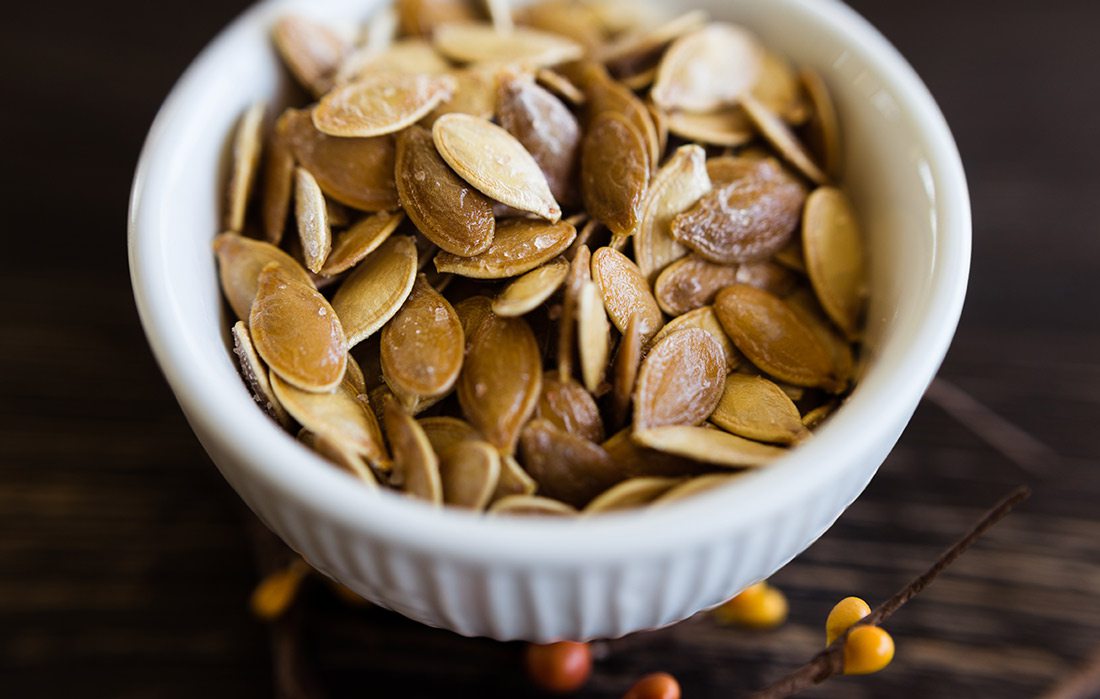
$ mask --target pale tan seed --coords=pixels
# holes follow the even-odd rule
[[[289,110],[285,116],[284,127],[288,145],[297,163],[313,175],[326,195],[343,204],[362,211],[396,210],[398,204],[394,173],[395,148],[393,139],[388,136],[369,138],[339,138],[326,135],[315,128],[309,112],[305,110]]]
[[[263,186],[261,206],[261,217],[265,240],[274,245],[279,245],[284,234],[292,197],[294,174],[296,163],[288,140],[290,116],[288,112],[277,118],[274,128],[268,140],[264,160]]]
[[[383,211],[363,218],[350,228],[336,236],[331,252],[320,274],[327,276],[336,276],[352,268],[358,264],[387,240],[404,220],[404,214],[400,212],[392,213]]]
[[[806,270],[801,240],[801,236],[796,236],[782,249],[773,256],[774,261],[797,273],[805,274]]]
[[[439,460],[420,425],[398,405],[396,401],[391,399],[384,404],[384,419],[386,432],[393,454],[393,481],[399,485],[406,494],[439,506],[443,501],[443,490],[439,467]]]
[[[660,143],[660,136],[649,110],[637,95],[627,87],[613,79],[602,65],[583,61],[580,65],[578,79],[585,87],[589,131],[597,118],[606,112],[614,113],[623,117],[641,137],[646,147],[646,166],[652,172],[659,164],[661,154]]]
[[[457,444],[440,456],[439,467],[443,493],[443,500],[446,504],[466,509],[478,511],[484,510],[491,500],[500,479],[501,459],[496,449],[490,444],[480,441],[464,441]]]
[[[450,391],[457,380],[462,367],[465,344],[462,325],[451,304],[430,285],[424,275],[420,275],[401,309],[383,328],[381,334],[381,366],[385,382],[404,405],[442,396]]]
[[[268,376],[268,370],[254,349],[246,323],[238,320],[232,328],[234,343],[233,351],[237,357],[240,371],[256,403],[270,416],[284,427],[288,427],[291,419],[273,392]]]
[[[720,324],[712,306],[705,306],[670,320],[653,339],[650,344],[654,345],[672,333],[687,328],[698,328],[706,331],[721,345],[726,361],[727,373],[738,367],[742,363],[743,358],[740,352],[734,345]]]
[[[355,476],[365,485],[376,490],[379,486],[378,478],[368,463],[363,457],[347,447],[315,434],[303,428],[298,435],[298,440],[323,458]]]
[[[637,477],[625,481],[609,489],[591,501],[584,509],[584,515],[592,515],[624,510],[640,507],[650,504],[685,480],[677,478]]]
[[[627,427],[614,435],[601,445],[617,465],[626,478],[651,477],[664,477],[679,478],[710,472],[713,468],[682,457],[653,450],[642,446],[633,440],[633,428]]]
[[[818,72],[805,68],[800,75],[802,85],[811,105],[811,115],[807,128],[807,144],[827,173],[834,178],[839,178],[843,169],[843,155],[840,125],[835,105],[827,85]]]
[[[711,474],[697,477],[689,480],[669,490],[659,497],[651,504],[655,507],[663,506],[690,498],[703,493],[712,491],[732,483],[743,475],[735,472],[734,474]]]
[[[756,288],[740,284],[726,288],[717,296],[714,308],[720,323],[740,351],[755,365],[770,376],[798,386],[836,389],[839,383],[834,374],[831,358],[812,331],[781,299]]]
[[[713,428],[681,425],[654,428],[634,433],[634,439],[648,448],[680,456],[703,463],[732,468],[756,468],[766,466],[788,453],[786,449],[753,441]]]
[[[491,500],[495,502],[510,496],[531,496],[537,491],[537,484],[512,455],[501,455],[501,469],[498,483]]]
[[[749,285],[766,291],[782,298],[786,297],[793,292],[798,284],[798,278],[787,268],[770,261],[747,262],[738,266],[736,278],[737,283]]]
[[[700,30],[707,23],[707,13],[702,10],[692,10],[673,18],[654,25],[643,26],[619,36],[604,45],[597,53],[597,59],[607,65],[627,65],[646,60],[656,52],[682,36]]]
[[[396,0],[395,5],[398,15],[401,34],[428,37],[441,26],[450,22],[471,22],[479,19],[476,6],[468,0]]]
[[[730,433],[756,441],[788,445],[796,443],[808,436],[797,408],[780,387],[765,378],[749,376],[734,373],[727,377],[724,392],[717,407],[710,417],[710,421]]]
[[[511,0],[482,0],[493,26],[497,33],[507,35],[513,31],[515,27],[511,6]]]
[[[642,358],[644,343],[641,328],[640,316],[633,315],[619,345],[613,365],[613,383],[611,403],[612,420],[616,427],[623,425],[629,417],[631,403]]]
[[[384,463],[388,461],[377,419],[368,402],[359,400],[354,387],[345,381],[332,393],[313,393],[300,390],[282,380],[273,371],[270,378],[274,393],[289,414],[307,430],[356,454],[364,456],[373,463]]]
[[[672,333],[654,345],[641,364],[635,386],[633,427],[636,432],[669,425],[698,425],[710,416],[722,395],[726,373],[725,359],[721,346],[708,332],[693,327]]]
[[[535,419],[524,428],[520,442],[522,463],[527,471],[538,484],[538,492],[543,495],[579,508],[624,478],[617,465],[602,447],[579,436],[562,430],[548,421]]]
[[[417,274],[417,259],[415,243],[409,236],[391,236],[363,261],[342,284],[333,298],[332,305],[344,326],[348,336],[349,346],[353,347],[380,330],[398,311],[411,291]]]
[[[467,348],[476,331],[482,322],[491,315],[492,300],[485,296],[473,296],[459,302],[454,306],[457,315],[462,325]]]
[[[461,257],[443,251],[434,259],[437,271],[478,279],[505,279],[521,275],[539,267],[565,252],[576,236],[576,229],[564,220],[554,223],[528,219],[508,219],[497,223],[493,243],[484,253],[470,257]]]
[[[336,83],[342,85],[371,74],[388,73],[439,75],[447,73],[451,70],[451,64],[439,55],[427,40],[420,38],[406,38],[394,42],[384,48],[368,46],[349,55],[336,74]]]
[[[645,105],[657,134],[657,147],[656,156],[651,162],[651,170],[656,169],[660,164],[668,145],[670,132],[669,127],[669,120],[667,112],[650,101],[645,103]]]
[[[721,265],[712,263],[696,255],[690,255],[669,265],[658,277],[654,286],[654,294],[662,311],[672,316],[678,316],[704,306],[710,305],[720,290],[738,281],[738,267],[734,265]]]
[[[274,373],[293,385],[305,391],[326,392],[335,389],[343,379],[347,365],[348,345],[340,320],[326,299],[309,284],[288,273],[277,263],[271,263],[260,272],[256,294],[249,317],[249,328],[255,348]]]
[[[433,36],[434,45],[439,52],[451,60],[462,63],[520,63],[534,67],[549,66],[580,58],[584,49],[575,42],[563,36],[525,27],[518,27],[506,34],[498,33],[490,23],[465,23],[449,23],[437,27]]]
[[[756,83],[761,70],[764,50],[753,35],[739,26],[722,23],[712,23],[703,28],[681,37],[672,44],[663,56],[651,97],[660,106],[668,110],[678,109],[699,112],[707,112],[737,103],[740,97]]]
[[[759,102],[789,124],[799,125],[805,122],[809,115],[809,108],[804,97],[798,74],[786,59],[773,51],[766,50],[762,58],[760,76],[750,92]]]
[[[541,68],[536,73],[537,81],[546,88],[574,106],[581,106],[587,101],[584,93],[567,78],[559,73],[549,68]]]
[[[224,233],[215,238],[213,245],[219,264],[219,275],[223,292],[238,319],[247,320],[257,291],[260,273],[269,263],[276,263],[287,273],[302,283],[311,284],[310,277],[297,261],[273,245],[232,233]]]
[[[576,250],[572,260],[563,293],[562,314],[559,325],[557,355],[558,373],[563,382],[569,379],[573,376],[574,356],[576,349],[577,321],[577,306],[581,289],[584,282],[591,281],[591,255],[587,244],[581,244]]]
[[[581,136],[580,125],[571,111],[554,95],[525,77],[513,77],[501,81],[497,112],[501,126],[515,137],[534,159],[545,176],[552,194],[558,202],[567,204],[575,200],[573,181],[579,163]]]
[[[620,78],[620,82],[626,87],[634,91],[642,91],[652,85],[656,78],[657,72],[657,66],[652,67],[633,74],[626,75]]]
[[[586,209],[592,217],[606,225],[615,235],[623,237],[631,235],[637,227],[641,212],[641,207],[649,185],[649,152],[642,134],[622,115],[616,112],[604,111],[594,118],[584,138],[581,159],[581,189]]]
[[[243,231],[246,209],[252,193],[261,156],[263,140],[263,122],[266,105],[258,102],[248,109],[239,122],[233,139],[232,160],[226,201],[225,226],[228,231],[239,232]]]
[[[828,402],[809,411],[803,416],[802,421],[806,428],[812,430],[820,426],[835,411],[838,406],[838,402],[835,400]]]
[[[625,332],[632,316],[637,315],[644,345],[654,337],[664,323],[661,311],[645,278],[637,266],[626,256],[611,248],[605,247],[597,250],[592,257],[592,278],[599,288],[609,317],[620,332]]]
[[[741,107],[734,106],[707,113],[676,111],[668,113],[668,125],[671,132],[683,139],[701,144],[726,147],[739,147],[752,141],[754,137],[754,129]]]
[[[558,257],[516,279],[507,286],[493,302],[492,309],[495,314],[505,317],[512,317],[524,315],[536,309],[548,300],[564,283],[569,271],[569,263],[564,258]]]
[[[814,191],[807,200],[804,214],[802,239],[808,273],[819,301],[831,320],[852,340],[858,338],[864,299],[865,278],[863,240],[852,206],[842,191],[829,187],[823,187]]]
[[[417,419],[420,425],[436,453],[441,457],[450,449],[461,442],[469,440],[479,440],[480,436],[476,429],[466,421],[459,418],[448,416],[434,416]]]
[[[463,113],[486,119],[493,119],[497,111],[497,95],[499,67],[493,66],[475,67],[453,70],[450,75],[458,85],[451,97],[439,105],[421,123],[426,126],[431,126],[442,115],[452,113]]]
[[[518,210],[532,213],[556,223],[561,217],[561,210],[551,192],[546,177],[533,157],[513,135],[488,120],[465,114],[446,114],[435,121],[432,131],[434,141],[442,158],[465,180],[488,197]]]
[[[334,31],[317,22],[298,15],[285,15],[277,21],[273,30],[274,43],[284,62],[299,83],[315,97],[319,97],[326,93],[332,84],[332,79],[347,50],[344,40]]]
[[[356,359],[349,353],[345,379],[355,390],[359,394],[363,394],[368,392],[366,377],[361,367]]]
[[[828,319],[812,292],[801,288],[785,299],[791,309],[817,337],[819,341],[831,357],[835,374],[842,390],[853,379],[855,363],[852,346],[838,332],[835,327]]]
[[[496,228],[492,202],[456,174],[437,152],[430,132],[420,126],[414,126],[401,133],[397,140],[396,181],[401,202],[410,219],[427,239],[448,253],[463,257],[478,255],[487,251],[493,242]]]
[[[574,517],[580,514],[576,509],[564,503],[548,498],[531,495],[509,495],[498,500],[488,509],[488,513],[494,515],[521,516],[570,517]]]
[[[539,346],[529,325],[521,318],[503,318],[490,314],[479,325],[473,333],[457,387],[458,398],[464,414],[471,424],[505,455],[513,454],[520,431],[535,410],[541,390],[542,367]]]
[[[397,132],[420,120],[453,95],[458,86],[455,79],[448,75],[386,73],[369,74],[326,94],[312,111],[312,119],[316,128],[326,134],[339,137],[375,137]]]
[[[600,390],[610,357],[610,327],[604,301],[601,296],[598,286],[592,281],[583,282],[578,292],[576,306],[578,350],[584,384],[589,391],[595,393]]]
[[[819,185],[827,183],[830,179],[814,162],[801,143],[782,119],[753,97],[747,94],[740,99],[741,105],[759,133],[783,158],[808,179]]]
[[[296,172],[295,185],[295,205],[296,219],[306,268],[316,274],[320,272],[327,260],[332,248],[332,237],[325,198],[314,177],[306,169],[298,168]]]
[[[679,214],[689,209],[711,189],[711,182],[705,166],[706,155],[703,149],[695,145],[687,145],[678,149],[655,176],[647,194],[634,244],[634,253],[639,269],[650,283],[656,280],[657,275],[671,263],[687,254],[688,249],[671,236],[672,220]]]
[[[549,421],[563,431],[571,433],[595,443],[601,443],[604,438],[604,428],[598,407],[591,393],[571,378],[562,380],[556,372],[550,371],[544,374],[540,399],[536,411],[536,417]]]

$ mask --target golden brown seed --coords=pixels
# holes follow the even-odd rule
[[[288,145],[297,163],[312,174],[326,195],[345,205],[364,211],[392,210],[397,208],[397,194],[394,179],[394,142],[390,136],[371,138],[339,138],[323,134],[314,127],[310,113],[304,110],[290,110],[285,117],[284,125]]]
[[[447,58],[460,63],[519,63],[532,67],[548,66],[581,58],[583,47],[566,37],[525,27],[516,27],[512,32],[505,34],[499,33],[488,23],[466,23],[450,23],[440,26],[435,30],[433,38],[436,49]]]
[[[346,84],[366,75],[385,73],[420,74],[440,75],[451,71],[451,64],[439,55],[427,40],[420,38],[406,38],[393,42],[384,48],[368,45],[358,50],[348,57],[338,72],[336,78],[337,84]]]
[[[396,0],[395,6],[397,10],[401,32],[407,35],[431,37],[434,31],[444,24],[450,22],[463,22],[474,21],[478,19],[472,3],[467,0]]]
[[[644,345],[660,330],[663,323],[661,312],[645,278],[637,266],[626,256],[611,248],[605,247],[597,250],[592,257],[592,278],[599,288],[609,317],[620,332],[625,332],[632,316],[637,315]]]
[[[596,443],[602,442],[604,438],[604,426],[598,408],[592,394],[571,378],[562,380],[556,372],[551,371],[544,374],[541,394],[536,413],[537,417],[548,421],[562,430]]]
[[[502,81],[499,92],[498,113],[500,124],[524,146],[539,166],[546,178],[552,194],[559,202],[568,203],[574,199],[573,180],[579,162],[581,135],[579,123],[570,110],[548,91],[526,78],[514,77]]]
[[[455,305],[455,310],[462,325],[467,348],[481,322],[491,315],[492,300],[484,296],[474,296],[463,300]]]
[[[651,102],[646,102],[645,106],[656,131],[657,135],[657,144],[656,157],[651,159],[651,171],[659,166],[667,147],[669,139],[669,133],[668,114],[662,109]]]
[[[292,196],[295,162],[288,139],[289,113],[285,113],[277,119],[272,133],[268,141],[264,161],[263,187],[261,207],[262,224],[266,241],[276,246],[280,243],[284,234]]]
[[[285,427],[289,426],[290,420],[287,413],[273,393],[268,377],[268,370],[254,349],[246,323],[238,320],[231,330],[234,340],[234,353],[237,357],[241,373],[255,401],[274,419]]]
[[[576,307],[578,349],[585,388],[596,394],[600,390],[610,357],[610,326],[604,303],[597,285],[589,280],[582,283],[577,294]]]
[[[440,104],[421,122],[426,126],[431,126],[442,115],[452,113],[463,113],[486,119],[492,119],[497,111],[497,88],[498,84],[497,73],[500,68],[491,66],[481,67],[474,66],[468,68],[453,70],[449,73],[458,85],[451,97]]]
[[[707,20],[707,12],[700,10],[693,10],[655,25],[644,25],[626,32],[603,46],[597,55],[600,61],[611,66],[625,66],[644,62],[679,37],[698,30],[704,26]]]
[[[453,94],[457,88],[456,80],[448,75],[414,74],[387,72],[367,75],[327,93],[312,111],[313,125],[324,134],[340,137],[375,137],[397,132],[420,120]]]
[[[712,306],[705,306],[672,319],[652,340],[650,344],[656,344],[673,332],[687,328],[698,328],[707,331],[722,347],[726,361],[727,373],[738,367],[742,360],[741,354],[733,344],[720,324]]]
[[[264,103],[257,103],[248,109],[242,117],[237,127],[233,141],[232,162],[227,193],[225,220],[225,228],[230,231],[239,232],[243,230],[246,209],[251,196],[261,154],[263,139],[262,131],[265,108]]]
[[[537,71],[536,77],[539,83],[546,88],[574,106],[582,106],[586,100],[585,94],[563,75],[549,68],[542,68]]]
[[[786,173],[780,164],[772,159],[758,160],[729,158],[723,168],[723,181],[715,181],[714,188],[689,210],[675,217],[672,227],[673,237],[708,260],[718,263],[750,262],[767,259],[788,244],[796,230],[806,196],[806,190],[797,179]]]
[[[714,469],[682,457],[653,450],[642,446],[633,439],[632,429],[628,427],[615,434],[601,445],[609,454],[626,478],[649,477],[666,477],[679,478],[706,473]]]
[[[540,494],[579,508],[615,484],[623,480],[623,476],[615,463],[603,448],[577,435],[563,431],[548,421],[536,419],[523,429],[520,445],[522,462],[525,468],[538,484]]]
[[[805,149],[782,119],[755,98],[747,94],[741,96],[741,105],[759,133],[789,163],[808,179],[819,185],[828,183],[828,177],[813,161]]]
[[[817,337],[832,359],[835,375],[843,389],[853,377],[855,363],[852,346],[840,336],[835,327],[826,317],[812,292],[803,288],[784,299],[795,313]]]
[[[713,146],[738,147],[750,142],[754,136],[754,131],[751,123],[740,107],[727,107],[717,111],[705,113],[678,111],[670,112],[668,116],[669,130],[674,134],[689,141]]]
[[[604,112],[595,117],[584,139],[581,163],[581,188],[586,208],[591,215],[600,221],[618,236],[630,236],[637,227],[642,205],[649,183],[649,157],[645,141],[636,128],[622,115],[614,112]]]
[[[417,258],[415,244],[410,236],[391,236],[363,261],[342,284],[333,298],[332,305],[343,324],[348,335],[349,345],[353,347],[375,333],[398,312],[413,287],[417,272]]]
[[[765,51],[762,58],[760,76],[751,91],[752,96],[768,109],[790,124],[802,124],[809,115],[808,107],[804,99],[798,75],[786,59],[771,51]]]
[[[652,504],[655,507],[681,501],[699,494],[712,491],[730,484],[743,475],[739,473],[728,474],[724,473],[718,474],[709,474],[690,479],[671,489],[655,500]]]
[[[439,461],[420,425],[410,416],[402,410],[395,400],[390,399],[384,404],[384,419],[386,432],[393,454],[393,481],[401,486],[404,492],[414,497],[437,505],[443,503],[443,492],[439,469]]]
[[[489,514],[498,515],[571,517],[576,516],[580,513],[574,508],[564,503],[548,498],[526,494],[517,494],[515,495],[508,495],[496,500],[488,510]]]
[[[709,112],[724,106],[736,104],[742,94],[755,84],[759,75],[764,51],[752,34],[735,24],[712,23],[675,41],[662,58],[656,82],[651,95],[656,104],[668,110],[678,109],[697,112]]]
[[[493,502],[512,496],[532,496],[537,489],[537,484],[512,456],[501,455],[501,468],[499,481],[492,497]]]
[[[807,134],[808,145],[828,174],[835,178],[841,175],[843,155],[839,121],[833,100],[824,79],[816,72],[811,69],[804,69],[800,76],[801,82],[812,108],[812,114],[808,123]]]
[[[440,455],[440,471],[443,494],[443,499],[446,504],[477,511],[484,510],[490,502],[499,482],[501,467],[501,457],[492,445],[482,441],[462,441]]]
[[[271,263],[261,271],[249,318],[249,327],[256,350],[273,371],[289,383],[305,391],[327,392],[336,388],[343,379],[346,370],[348,345],[340,320],[325,298],[310,285],[285,272],[278,263]]]
[[[435,121],[432,131],[434,142],[441,156],[461,177],[490,198],[521,211],[530,212],[553,222],[561,219],[561,210],[551,192],[546,177],[533,157],[515,137],[502,128],[485,119],[465,114],[446,114]]]
[[[815,335],[782,300],[762,290],[739,284],[728,288],[719,293],[714,308],[720,323],[740,351],[761,370],[778,379],[798,386],[834,389],[838,384],[830,357]]]
[[[858,338],[863,305],[865,277],[862,236],[850,202],[840,189],[821,187],[807,199],[803,220],[803,244],[808,273],[819,301],[831,320],[852,340]]]
[[[643,446],[704,463],[733,468],[753,468],[765,466],[788,453],[782,448],[748,440],[717,429],[684,425],[674,425],[635,432],[634,438]]]
[[[496,228],[492,202],[455,173],[440,156],[436,149],[430,132],[418,125],[405,130],[397,139],[396,166],[396,183],[401,202],[410,219],[428,240],[447,252],[464,257],[480,254],[488,250],[493,241]]]
[[[803,425],[808,429],[812,430],[818,427],[835,411],[838,406],[837,400],[832,400],[807,412],[802,419]]]
[[[672,237],[671,228],[674,217],[694,206],[703,195],[710,191],[711,183],[705,167],[706,155],[703,149],[695,145],[687,145],[678,149],[654,177],[647,194],[634,242],[634,255],[641,272],[651,284],[666,266],[687,254],[688,249]]]
[[[736,283],[746,284],[766,291],[780,297],[785,297],[793,292],[798,283],[798,279],[790,270],[771,261],[761,261],[741,264],[737,267]]]
[[[546,0],[516,7],[516,20],[521,24],[549,33],[566,37],[581,45],[585,49],[592,49],[603,43],[604,35],[592,6],[587,3],[577,3],[570,0]]]
[[[591,280],[591,256],[588,246],[583,243],[575,250],[563,292],[562,314],[559,325],[557,353],[558,372],[563,382],[573,376],[574,354],[576,348],[577,318],[577,307],[582,284]]]
[[[296,172],[295,187],[295,207],[296,217],[305,265],[313,273],[319,273],[327,260],[332,248],[332,239],[325,198],[314,177],[306,170],[298,168]]]
[[[425,276],[420,274],[402,308],[384,327],[381,334],[381,367],[386,384],[403,403],[407,403],[407,397],[416,400],[442,396],[451,390],[457,380],[462,366],[465,344],[462,325],[456,313],[448,301],[431,287]]]
[[[732,434],[758,441],[781,444],[793,444],[808,436],[797,408],[780,387],[765,378],[735,374],[727,377],[724,392],[717,407],[710,417],[710,421]]]
[[[299,432],[298,440],[323,458],[355,476],[365,485],[372,489],[377,489],[379,485],[377,477],[365,458],[344,445],[338,444],[318,435],[313,434],[304,428]]]
[[[219,274],[223,293],[239,319],[247,320],[257,291],[260,272],[270,263],[276,263],[288,274],[305,284],[311,284],[308,274],[295,260],[280,249],[270,244],[241,236],[234,233],[224,233],[215,238],[213,246],[219,265]]]
[[[501,318],[490,313],[473,332],[466,359],[457,387],[459,401],[466,419],[506,456],[513,453],[522,427],[534,412],[540,394],[542,371],[539,346],[528,324],[521,318]]]
[[[616,428],[625,423],[629,416],[631,403],[641,362],[644,345],[640,316],[633,315],[619,345],[613,366],[613,385],[611,403],[612,419]]]
[[[725,360],[721,346],[705,330],[690,328],[673,333],[654,345],[641,364],[636,383],[634,399],[634,430],[639,431],[670,425],[698,425],[708,418],[721,398],[726,373]]]
[[[684,481],[679,478],[644,477],[636,477],[619,483],[601,494],[590,502],[584,509],[584,514],[590,515],[641,507],[651,503]]]
[[[332,79],[347,50],[345,43],[334,31],[316,22],[298,15],[286,15],[277,22],[273,30],[274,43],[284,62],[299,83],[316,97],[323,95],[332,86]]]
[[[467,422],[459,418],[447,416],[437,416],[417,419],[420,425],[436,453],[441,456],[451,448],[463,441],[480,439],[480,436],[475,428]]]
[[[776,262],[793,271],[805,274],[806,270],[805,265],[801,240],[801,236],[797,236],[792,239],[790,243],[778,252],[773,258]]]
[[[400,212],[392,213],[383,211],[363,218],[350,228],[337,236],[321,274],[327,276],[334,276],[349,270],[360,262],[387,240],[404,220],[404,214]]]
[[[654,294],[662,311],[672,316],[677,316],[710,304],[721,289],[737,282],[738,270],[737,265],[721,265],[712,263],[696,255],[690,255],[671,264],[658,276],[654,288]]]
[[[527,273],[510,283],[493,302],[492,309],[497,315],[508,317],[525,315],[546,302],[564,283],[569,271],[569,263],[563,258],[559,257]]]
[[[460,257],[450,253],[442,252],[434,259],[437,271],[456,274],[477,279],[506,279],[524,274],[548,262],[564,252],[574,240],[577,230],[565,220],[554,223],[529,219],[507,219],[497,224],[492,245],[483,253],[470,257]]]
[[[307,430],[356,454],[364,456],[375,464],[388,462],[377,420],[368,402],[359,400],[354,387],[346,380],[333,393],[313,393],[300,390],[280,379],[277,374],[271,373],[270,379],[274,393],[290,415]]]

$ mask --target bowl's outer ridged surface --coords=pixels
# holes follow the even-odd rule
[[[290,8],[324,20],[362,19],[379,3],[368,0],[274,0],[255,6],[222,33],[180,80],[151,130],[135,180],[130,216],[130,259],[136,299],[151,346],[196,434],[225,477],[263,521],[312,564],[371,600],[419,621],[465,634],[536,641],[614,637],[675,622],[725,600],[750,583],[768,576],[812,543],[860,493],[895,443],[947,350],[965,294],[970,251],[970,216],[965,180],[951,135],[923,85],[891,47],[849,8],[831,0],[686,0],[680,5],[707,8],[715,18],[742,21],[797,62],[817,67],[835,90],[847,133],[848,183],[872,245],[872,301],[867,332],[871,361],[850,402],[808,443],[778,464],[725,489],[656,511],[611,516],[584,522],[491,521],[456,512],[439,512],[390,494],[368,491],[300,446],[255,407],[238,377],[226,339],[228,328],[209,245],[219,226],[221,182],[232,125],[248,105],[259,98],[278,105],[287,85],[267,38],[274,18]]]

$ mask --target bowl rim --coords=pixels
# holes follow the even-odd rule
[[[217,73],[222,59],[244,35],[266,25],[285,0],[265,0],[241,14],[201,52],[170,92],[150,129],[136,170],[129,208],[128,249],[132,282],[141,322],[161,369],[197,435],[214,439],[227,456],[247,468],[247,477],[368,539],[384,540],[418,552],[440,554],[464,563],[488,560],[555,567],[591,565],[697,547],[757,521],[778,507],[792,506],[864,457],[873,457],[876,431],[905,424],[942,362],[957,325],[965,298],[971,254],[971,220],[969,195],[958,149],[942,114],[929,91],[906,60],[867,20],[838,0],[770,0],[850,38],[853,52],[873,57],[903,111],[911,114],[916,131],[926,146],[933,178],[937,227],[928,292],[917,329],[893,372],[871,370],[847,404],[811,440],[771,467],[739,478],[737,486],[718,489],[665,507],[572,520],[508,518],[506,527],[493,518],[448,508],[435,508],[397,495],[355,486],[352,477],[326,465],[257,409],[241,410],[242,398],[254,405],[240,385],[231,390],[210,380],[210,369],[194,359],[193,344],[178,319],[176,295],[162,270],[172,262],[158,240],[159,221],[167,212],[157,204],[174,163],[162,154],[171,149],[174,131],[185,122],[188,95]],[[264,435],[258,439],[240,439],[241,434]],[[842,458],[820,458],[827,454],[844,454]]]

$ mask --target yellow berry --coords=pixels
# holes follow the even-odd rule
[[[274,573],[264,578],[253,592],[250,601],[250,606],[254,615],[260,619],[270,621],[279,617],[291,606],[302,581],[309,570],[309,566],[299,559],[283,570]]]
[[[893,660],[895,649],[893,639],[886,631],[876,626],[862,625],[853,629],[846,639],[844,650],[844,674],[851,675],[862,675],[875,673],[886,667]]]
[[[719,622],[757,629],[767,629],[779,626],[786,620],[788,612],[788,602],[781,591],[765,582],[760,582],[751,586],[715,610],[715,615]]]
[[[863,600],[857,597],[847,597],[835,605],[829,614],[826,623],[826,646],[830,645],[849,628],[869,614],[871,610],[868,604]]]

